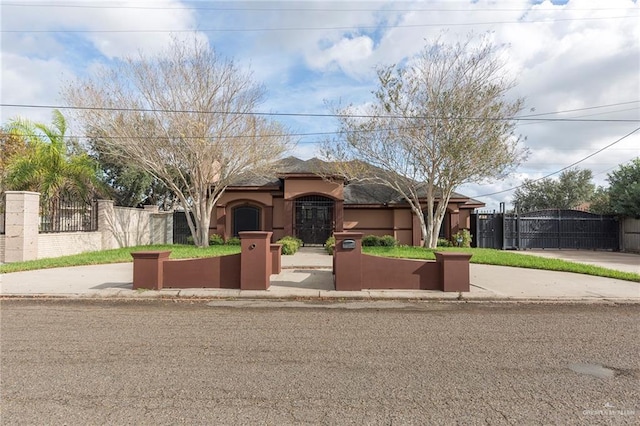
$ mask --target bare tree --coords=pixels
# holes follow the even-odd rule
[[[485,36],[477,39],[471,35],[463,42],[448,44],[439,39],[431,44],[427,44],[418,56],[402,66],[385,66],[377,69],[378,87],[373,101],[363,106],[334,107],[340,126],[340,136],[324,144],[322,151],[325,158],[334,162],[338,172],[352,180],[380,183],[397,191],[410,206],[420,221],[424,247],[436,247],[440,227],[450,198],[455,188],[465,183],[503,177],[526,157],[526,150],[519,146],[520,137],[514,134],[515,122],[512,118],[522,109],[523,99],[509,100],[506,93],[516,84],[508,78],[495,46]]]
[[[213,208],[227,187],[246,173],[266,173],[274,161],[290,148],[291,139],[282,125],[255,114],[255,108],[263,100],[264,88],[253,82],[251,74],[241,70],[232,61],[221,58],[204,42],[195,40],[187,42],[174,41],[165,53],[157,56],[140,56],[116,62],[111,68],[103,69],[91,78],[70,85],[64,92],[67,101],[75,107],[82,125],[87,129],[98,129],[105,138],[105,146],[109,153],[138,166],[166,184],[175,194],[186,211],[193,213],[194,220],[187,214],[188,223],[196,245],[207,246],[209,226]]]

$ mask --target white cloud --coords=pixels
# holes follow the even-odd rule
[[[640,99],[640,5],[633,0],[574,0],[555,5],[548,0],[535,5],[527,0],[488,0],[453,2],[437,0],[396,2],[351,1],[347,2],[183,2],[176,0],[125,3],[112,1],[125,7],[110,9],[48,7],[2,7],[2,29],[108,30],[115,31],[134,29],[215,30],[206,34],[218,51],[253,69],[256,79],[264,82],[269,92],[264,111],[326,113],[325,100],[364,104],[370,100],[376,77],[374,66],[403,63],[418,52],[426,41],[441,36],[450,42],[471,32],[482,33],[489,30],[496,45],[507,45],[504,54],[509,72],[519,81],[512,95],[526,97],[526,106],[537,113],[589,107]],[[70,78],[101,63],[142,50],[153,53],[166,48],[170,33],[4,33],[2,40],[2,102],[7,103],[56,103],[61,74]],[[469,185],[462,188],[471,195],[480,195],[517,185],[526,177],[542,177],[607,145],[639,125],[635,123],[526,123],[518,126],[532,152],[530,160],[508,179],[489,185]],[[597,173],[639,155],[640,137],[635,135],[581,164]],[[638,119],[640,103],[615,107],[589,110],[547,117],[624,118]],[[325,132],[335,130],[335,121],[328,117],[282,118],[297,132]],[[50,111],[19,110],[27,116],[48,120]],[[315,144],[303,143],[296,152],[305,157],[312,154]],[[510,199],[510,192],[488,198],[491,202]],[[136,9],[125,6],[149,6],[162,9]],[[522,23],[522,21],[556,20],[553,22]],[[2,119],[6,121],[8,109],[2,108]],[[179,36],[192,37],[191,32],[179,32]],[[182,6],[210,8],[194,10]],[[306,142],[320,139],[304,137]]]
[[[353,77],[357,77],[357,64],[371,56],[373,49],[373,43],[372,39],[366,36],[360,36],[352,38],[343,38],[328,48],[307,55],[307,61],[312,68],[321,70],[325,70],[334,64],[340,68],[346,74]]]

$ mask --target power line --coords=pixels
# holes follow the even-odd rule
[[[629,104],[640,103],[640,100],[635,100],[633,101],[622,102],[611,104],[603,105],[588,107],[565,110],[553,112],[540,113],[534,114],[530,114],[523,116],[519,117],[535,117],[539,116],[555,114],[573,112],[610,107],[617,106],[627,105]]]
[[[144,30],[4,30],[0,30],[0,33],[190,33],[201,32],[205,33],[226,32],[232,33],[241,32],[259,32],[282,31],[313,31],[336,30],[344,31],[349,30],[372,30],[402,28],[450,27],[457,26],[491,25],[506,24],[522,24],[579,21],[607,20],[618,19],[638,18],[640,16],[634,16],[589,17],[585,18],[566,18],[534,20],[472,22],[464,23],[443,23],[421,24],[395,25],[386,25],[347,27],[300,27],[272,28],[241,28],[212,29]]]
[[[578,164],[583,162],[599,153],[620,142],[640,130],[640,126],[629,133],[623,136],[617,140],[596,151],[577,161],[569,165],[551,173],[544,176],[540,178],[529,181],[531,183],[539,181],[547,178],[570,168]],[[474,196],[474,198],[478,198],[491,196],[507,192],[523,187],[524,183],[523,184],[504,190],[499,191],[491,193]]]
[[[391,12],[472,12],[480,11],[485,12],[508,11],[546,12],[585,11],[595,11],[634,10],[631,8],[622,7],[604,8],[573,8],[569,9],[561,8],[541,8],[523,10],[522,8],[475,8],[471,9],[467,8],[454,9],[450,8],[409,8],[411,9],[400,8],[336,8],[318,7],[320,8],[282,7],[273,8],[267,7],[258,8],[256,7],[225,7],[209,6],[205,7],[201,6],[176,6],[172,7],[162,6],[115,5],[66,4],[49,4],[27,3],[0,2],[0,6],[21,7],[41,7],[64,8],[101,9],[129,9],[152,10],[208,10],[225,12],[226,11],[237,11],[244,12],[248,11],[265,12],[273,11],[282,12],[290,11],[315,12],[378,12],[382,11]]]
[[[198,110],[175,110],[169,109],[135,108],[93,107],[50,105],[24,104],[18,104],[0,103],[0,107],[74,110],[97,111],[134,112],[151,112],[172,113],[195,114],[219,114],[278,117],[300,117],[333,118],[382,118],[405,119],[435,119],[442,120],[511,121],[560,122],[602,122],[617,123],[640,122],[640,118],[634,119],[592,119],[570,118],[534,118],[527,116],[519,116],[511,118],[489,118],[465,116],[450,117],[442,116],[422,116],[408,117],[393,115],[338,114],[324,113],[289,113],[265,112],[210,111]]]

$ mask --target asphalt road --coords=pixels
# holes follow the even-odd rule
[[[143,301],[69,301],[6,300],[1,303],[1,424],[274,424],[533,424],[591,424],[596,423],[637,424],[640,419],[639,389],[640,367],[638,363],[640,315],[639,306],[418,303],[348,304],[349,309],[323,309],[261,305],[207,306],[205,302]]]

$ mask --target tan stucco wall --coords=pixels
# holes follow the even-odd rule
[[[342,183],[336,183],[330,182],[320,179],[296,179],[293,178],[284,180],[284,195],[285,199],[291,199],[308,194],[322,194],[339,200],[343,200],[343,187]]]
[[[38,251],[37,258],[48,258],[76,254],[85,252],[101,250],[102,242],[102,232],[97,231],[95,232],[78,232],[56,233],[42,233],[38,235]]]

